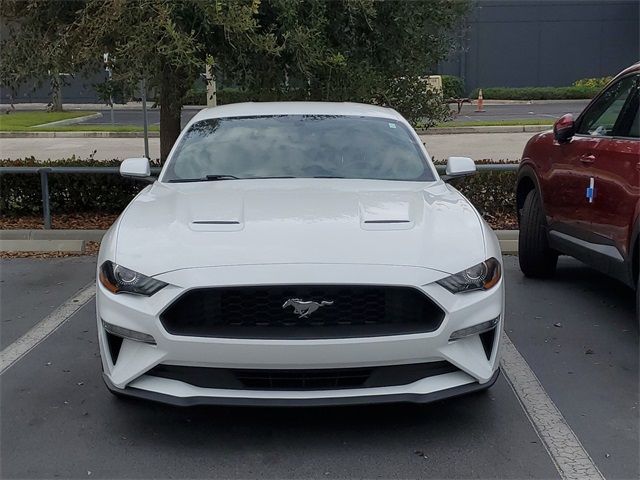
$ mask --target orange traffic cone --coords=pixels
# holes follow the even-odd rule
[[[483,108],[483,94],[482,89],[480,89],[478,94],[477,105],[477,110],[476,108],[475,112],[485,112],[485,110]]]

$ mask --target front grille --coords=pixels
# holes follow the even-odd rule
[[[406,287],[347,285],[312,286],[306,285],[289,286],[266,286],[207,288],[191,290],[182,295],[161,314],[160,319],[167,332],[176,335],[234,338],[279,339],[302,339],[347,338],[431,332],[440,326],[444,313],[435,303],[417,289]],[[282,307],[289,298],[326,303],[302,319],[294,312],[294,306]]]
[[[165,365],[161,364],[148,371],[147,375],[181,381],[198,387],[209,388],[243,390],[326,390],[356,388],[368,388],[403,385],[425,378],[457,371],[456,367],[445,361],[416,364],[357,368],[329,369],[286,369],[234,369]]]

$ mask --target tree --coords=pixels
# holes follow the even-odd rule
[[[100,68],[103,53],[108,52],[113,60],[113,78],[123,85],[135,85],[142,77],[155,93],[161,112],[161,158],[165,159],[180,131],[180,115],[185,95],[211,58],[228,80],[260,94],[267,91],[275,98],[363,101],[399,105],[404,97],[399,89],[403,85],[420,86],[422,82],[401,80],[428,73],[450,49],[452,41],[447,34],[467,10],[466,0],[385,1],[363,0],[81,0],[66,2],[39,0],[2,0],[0,13],[13,24],[11,36],[2,42],[0,83],[16,85],[28,78],[42,77],[45,71],[95,71]],[[421,102],[423,114],[437,114],[438,100],[429,94],[430,100]]]
[[[452,35],[470,8],[467,0],[388,1],[359,0],[343,1],[308,0],[297,2],[287,0],[262,0],[258,13],[261,32],[270,32],[283,48],[276,57],[265,57],[257,54],[236,58],[234,65],[226,65],[226,69],[235,73],[237,83],[253,90],[275,92],[276,96],[317,100],[377,102],[395,107],[415,123],[421,115],[429,115],[431,123],[448,112],[441,99],[426,90],[418,77],[433,73],[439,61],[445,58],[456,42]],[[420,94],[422,98],[420,110],[411,106]]]
[[[50,81],[52,93],[51,109],[61,110],[61,92],[62,80],[59,74],[76,71],[78,66],[66,43],[68,26],[74,21],[76,12],[83,5],[83,1],[69,1],[55,2],[36,0],[27,2],[3,0],[0,4],[0,15],[3,27],[0,62],[0,82],[14,91],[23,83],[29,80]]]
[[[88,0],[71,3],[39,0],[11,1],[2,2],[3,16],[9,13],[16,26],[15,33],[2,44],[4,68],[0,71],[0,81],[15,84],[28,78],[41,76],[46,60],[44,53],[40,54],[24,67],[19,67],[32,51],[47,52],[53,39],[60,52],[58,59],[74,59],[68,65],[76,70],[94,71],[101,66],[103,52],[109,53],[112,60],[113,78],[123,84],[135,85],[143,76],[149,88],[156,92],[161,114],[161,158],[165,159],[179,134],[183,96],[205,68],[207,54],[219,61],[248,49],[265,55],[278,53],[273,36],[268,33],[257,33],[258,26],[256,17],[259,1],[217,0],[213,1],[177,0]],[[40,13],[42,7],[48,8],[48,13]]]

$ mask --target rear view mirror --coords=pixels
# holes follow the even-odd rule
[[[572,138],[575,133],[575,123],[572,114],[565,114],[556,121],[553,126],[554,136],[557,142],[564,143],[568,141]]]
[[[472,175],[476,173],[476,167],[475,163],[471,158],[465,157],[453,157],[448,157],[444,180],[447,180]]]
[[[156,180],[151,177],[151,172],[149,160],[143,157],[141,158],[128,158],[123,161],[120,166],[120,174],[124,177],[134,178],[148,180]]]

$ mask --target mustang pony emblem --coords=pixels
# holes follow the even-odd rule
[[[319,302],[311,301],[306,301],[296,298],[292,298],[294,299],[289,299],[283,304],[282,308],[284,309],[292,305],[294,309],[293,313],[298,315],[300,319],[301,318],[305,318],[309,316],[323,306],[329,306],[333,304],[333,301],[324,301]]]

